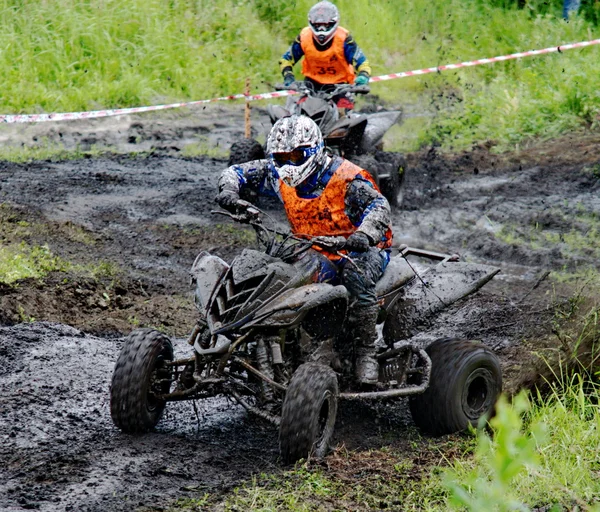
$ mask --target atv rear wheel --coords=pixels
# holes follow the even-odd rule
[[[166,405],[164,401],[157,399],[156,395],[169,392],[172,374],[172,370],[164,365],[165,361],[173,361],[173,350],[171,342],[163,333],[150,329],[138,329],[129,335],[118,357],[112,377],[111,390],[111,414],[114,424],[125,433],[142,433],[151,430],[159,421]]]
[[[403,185],[406,169],[406,160],[403,154],[390,152],[376,151],[375,158],[379,165],[383,165],[388,168],[386,170],[389,177],[385,179],[381,179],[380,188],[383,194],[388,200],[390,206],[395,207],[401,206],[403,198]]]
[[[338,392],[337,378],[333,370],[327,366],[315,363],[307,363],[300,366],[293,375],[287,390],[283,404],[279,435],[281,455],[284,463],[289,464],[310,456],[322,457],[327,453],[333,432],[337,414]]]
[[[432,363],[432,368],[429,386],[423,394],[413,396],[410,400],[410,407],[413,419],[419,428],[426,432],[436,435],[440,435],[466,430],[470,424],[476,427],[481,417],[489,418],[493,412],[495,403],[502,389],[502,376],[499,361],[495,354],[483,344],[471,341],[451,339],[442,339],[436,341],[426,349]]]
[[[242,139],[233,143],[231,147],[229,160],[228,163],[229,166],[234,165],[241,164],[246,162],[265,158],[265,153],[263,147],[257,140],[250,138],[246,139]]]

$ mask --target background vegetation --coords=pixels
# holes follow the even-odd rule
[[[246,76],[251,78],[254,92],[268,92],[280,78],[277,61],[304,24],[313,0],[223,0],[218,3],[207,0],[38,0],[0,0],[0,72],[3,78],[0,113],[54,112],[133,106],[209,98],[218,95],[243,92]],[[396,149],[413,149],[424,143],[441,142],[445,147],[464,148],[477,141],[492,140],[502,145],[519,143],[532,137],[550,137],[572,129],[595,126],[599,102],[600,75],[597,71],[598,47],[591,48],[373,84],[372,93],[417,116],[406,119],[404,129],[396,134]],[[585,40],[594,38],[600,8],[593,0],[584,1],[582,15],[567,22],[561,18],[562,0],[434,0],[417,3],[407,0],[338,1],[343,25],[349,28],[371,62],[375,75],[409,70]]]

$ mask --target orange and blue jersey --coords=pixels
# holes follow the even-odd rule
[[[303,73],[307,77],[319,83],[353,83],[355,74],[363,74],[370,77],[371,69],[368,61],[364,54],[348,31],[342,27],[338,27],[335,35],[330,42],[322,47],[314,44],[311,28],[305,27],[294,41],[280,61],[280,67],[283,74],[293,71],[293,66],[304,56]],[[342,64],[346,67],[346,73],[342,69]],[[331,62],[332,58],[337,60]]]

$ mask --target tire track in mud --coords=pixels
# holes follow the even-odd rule
[[[256,472],[278,470],[277,431],[248,417],[239,407],[217,398],[198,403],[198,417],[190,402],[171,405],[155,433],[137,437],[124,436],[111,423],[109,408],[109,381],[123,338],[95,337],[63,324],[38,323],[0,327],[0,510],[38,510],[127,511],[139,506],[157,507],[173,499],[227,489]],[[550,325],[546,281],[528,295],[543,270],[593,263],[593,256],[569,255],[551,246],[512,246],[496,236],[502,225],[527,226],[536,221],[564,231],[574,226],[579,211],[600,216],[600,181],[584,168],[600,160],[594,140],[586,160],[532,164],[519,171],[516,164],[501,164],[491,155],[473,171],[473,163],[425,153],[411,157],[403,209],[393,215],[397,242],[445,252],[458,252],[468,260],[500,265],[503,272],[479,293],[444,310],[433,324],[425,322],[415,340],[426,344],[440,336],[479,338],[499,353],[506,376],[518,383],[529,362],[518,349],[522,339],[545,335],[544,325]],[[98,258],[121,260],[129,275],[166,286],[168,293],[187,293],[187,273],[196,253],[203,249],[188,231],[194,227],[226,222],[210,217],[218,174],[225,165],[223,160],[203,158],[185,159],[172,156],[131,157],[119,156],[60,163],[12,164],[0,163],[0,200],[54,222],[70,221],[83,226],[104,241],[93,246]],[[358,424],[351,409],[342,410],[335,438],[351,449],[389,444],[390,434],[396,440],[411,421],[403,400],[397,409],[377,403]],[[231,234],[224,226],[221,233],[224,243],[212,248],[231,259],[241,244],[227,245]],[[67,240],[49,240],[54,252],[70,248]],[[177,350],[187,353],[185,341],[176,339]]]

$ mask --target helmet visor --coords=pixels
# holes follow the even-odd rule
[[[314,33],[321,33],[326,34],[330,32],[335,28],[336,24],[336,22],[330,22],[326,23],[322,22],[315,22],[310,24],[312,28]]]
[[[317,153],[318,147],[309,148],[311,147],[304,148],[300,147],[288,152],[282,152],[272,153],[271,156],[275,165],[279,167],[286,165],[301,166],[313,155]]]

